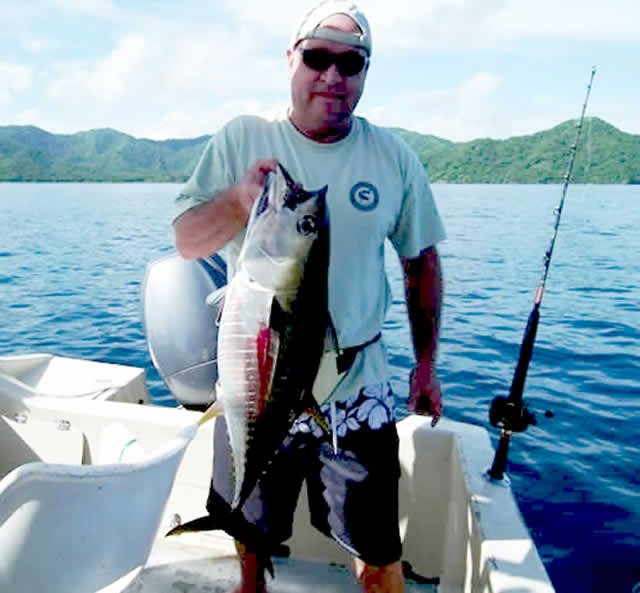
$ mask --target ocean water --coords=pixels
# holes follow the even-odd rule
[[[631,593],[640,577],[640,186],[570,186],[541,309],[541,321],[524,394],[539,423],[511,441],[508,471],[517,500],[558,593]],[[142,323],[141,288],[147,263],[174,250],[170,222],[173,198],[180,186],[165,184],[0,184],[0,354],[45,352],[145,367],[152,399],[172,406],[171,397],[149,360]],[[445,284],[439,366],[448,417],[488,427],[496,443],[498,435],[488,422],[488,408],[493,397],[507,394],[552,231],[561,186],[436,185],[434,190],[449,236],[440,247]],[[398,263],[391,252],[387,261],[395,300],[383,332],[389,347],[394,384],[402,396],[412,359]]]

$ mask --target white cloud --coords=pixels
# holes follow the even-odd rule
[[[413,0],[393,0],[392,4],[387,0],[358,0],[371,25],[375,52],[376,48],[393,49],[425,48],[446,43],[461,43],[466,39],[459,34],[464,31],[466,36],[480,37],[485,33],[477,28],[484,15],[500,8],[505,0],[431,0],[424,2]],[[302,3],[291,0],[274,0],[268,3],[261,0],[245,0],[241,3],[234,0],[225,0],[226,9],[241,23],[258,31],[265,31],[281,39],[284,48],[299,21],[310,8],[317,4],[319,0],[307,0]]]
[[[38,109],[30,108],[32,109],[27,109],[20,112],[11,120],[14,125],[35,125],[35,122],[39,121],[40,115]]]
[[[157,139],[172,137],[189,137],[213,132],[230,118],[243,113],[264,114],[288,98],[288,88],[285,56],[262,55],[258,41],[247,33],[211,28],[205,33],[196,32],[184,37],[168,27],[162,30],[131,35],[120,40],[108,54],[95,61],[58,62],[48,87],[49,106],[59,105],[56,120],[63,121],[63,110],[76,121],[76,127],[114,127],[135,135]]]
[[[553,0],[536,0],[536,2],[524,2],[520,0],[507,0],[501,9],[492,14],[488,15],[487,22],[492,32],[502,32],[503,38],[522,37],[554,37],[561,38],[620,41],[624,39],[636,42],[640,40],[638,33],[638,23],[640,19],[640,3],[635,0]]]
[[[187,0],[182,8],[159,3],[155,11],[105,0],[32,0],[16,12],[13,43],[2,46],[1,79],[6,79],[7,64],[32,64],[24,70],[11,70],[11,84],[0,87],[5,117],[14,121],[19,108],[41,116],[34,124],[68,132],[89,127],[111,127],[152,138],[187,137],[213,132],[226,120],[242,112],[263,113],[287,102],[289,93],[284,52],[294,25],[313,1],[277,0],[266,4],[260,0],[221,0],[211,3]],[[632,58],[628,57],[639,38],[633,29],[640,20],[640,1],[624,0],[541,0],[535,3],[518,0],[394,0],[392,11],[387,0],[358,0],[372,23],[374,42],[374,68],[359,111],[381,125],[396,125],[457,140],[529,133],[576,115],[583,84],[568,80],[566,71],[598,65],[599,77],[593,115],[617,114],[609,120],[627,131],[638,130],[638,116],[633,101],[637,80]],[[560,48],[575,49],[579,60],[563,55],[562,73],[554,55]],[[623,35],[623,44],[589,45],[588,40],[615,39],[614,33]],[[608,111],[595,109],[599,97],[604,101],[605,88],[611,96],[607,102]],[[31,31],[19,32],[18,22],[32,22]],[[515,52],[528,56],[516,70]],[[7,103],[20,92],[20,106]],[[634,70],[624,77],[613,73]],[[568,81],[577,93],[568,92]],[[24,18],[28,5],[31,18]]]
[[[114,16],[118,11],[112,0],[48,0],[53,8],[67,13],[106,18]]]
[[[576,39],[590,39],[619,41],[623,39],[637,43],[640,39],[637,24],[640,20],[640,2],[633,0],[538,0],[534,2],[522,0],[430,0],[426,2],[411,0],[394,0],[390,11],[388,0],[364,0],[360,3],[371,21],[375,53],[376,47],[386,52],[414,50],[445,49],[460,51],[481,47],[496,47],[503,43],[518,40],[542,38],[563,40]]]
[[[0,62],[0,79],[3,83],[0,87],[0,103],[7,103],[11,100],[14,93],[28,89],[32,83],[32,71],[30,67],[20,64],[16,64],[5,62]]]
[[[495,5],[502,3],[496,0],[487,0],[483,2],[465,2],[461,0],[432,0],[428,2],[416,2],[412,0],[393,0],[393,11],[389,11],[389,3],[384,0],[372,0],[365,9],[368,13],[371,26],[375,53],[377,47],[384,51],[400,51],[451,47],[458,49],[485,37],[486,32],[481,25],[485,14],[490,13]]]
[[[89,64],[84,63],[62,62],[58,63],[56,69],[60,74],[50,83],[47,91],[50,98],[70,102],[84,103],[88,100],[95,101],[110,102],[121,98],[128,90],[143,62],[147,56],[145,40],[140,36],[129,36],[120,41],[116,47],[109,55],[95,63]]]
[[[486,0],[482,3],[466,2],[462,0],[430,0],[426,2],[418,2],[414,0],[393,0],[392,10],[388,0],[360,0],[358,3],[367,16],[371,25],[375,53],[376,47],[399,48],[428,47],[444,35],[448,35],[447,31],[441,31],[440,25],[445,22],[460,23],[460,16],[466,10],[474,13],[497,0]],[[267,2],[260,0],[245,0],[241,3],[234,0],[225,0],[226,9],[238,22],[262,36],[266,33],[279,40],[285,50],[296,26],[309,9],[319,2],[317,0],[307,0],[302,3],[291,0],[274,0]]]
[[[195,105],[191,110],[173,110],[166,113],[156,122],[133,126],[131,133],[136,137],[160,140],[170,138],[191,138],[214,133],[227,122],[234,117],[244,114],[251,114],[268,118],[287,109],[285,104],[267,104],[254,99],[238,99],[219,104],[214,107],[204,104]]]
[[[510,135],[509,121],[502,117],[496,104],[495,97],[503,82],[500,76],[487,72],[478,72],[456,87],[423,92],[412,92],[396,95],[390,107],[385,107],[378,105],[363,109],[363,114],[374,122],[381,125],[402,127],[419,132],[457,141],[480,137],[502,137]]]
[[[212,30],[207,34],[195,34],[183,37],[162,32],[131,35],[121,40],[110,54],[94,63],[78,62],[59,62],[56,69],[61,74],[50,83],[47,94],[54,99],[81,102],[88,99],[108,102],[130,100],[135,102],[139,97],[146,95],[151,104],[174,101],[192,101],[196,96],[205,101],[231,97],[239,93],[252,93],[259,96],[281,89],[286,82],[286,64],[284,54],[280,57],[264,55],[252,43],[250,38],[230,32]]]
[[[57,44],[51,37],[38,35],[27,34],[26,36],[22,37],[21,42],[22,47],[30,54],[42,54],[51,50]]]
[[[181,91],[188,89],[192,92],[203,92],[222,97],[249,91],[259,96],[265,92],[280,88],[286,81],[286,65],[284,51],[281,56],[265,55],[256,39],[246,32],[237,31],[212,30],[203,34],[195,34],[183,39],[175,39],[166,50],[166,54],[158,58],[166,65],[169,86]]]
[[[86,84],[88,89],[96,98],[108,101],[118,99],[125,94],[128,84],[136,73],[147,55],[145,41],[142,36],[129,36],[122,40],[108,57],[100,62],[93,73],[88,76]]]
[[[268,3],[261,0],[245,0],[241,2],[234,0],[224,0],[226,9],[237,21],[258,32],[266,32],[271,35],[282,39],[282,49],[286,49],[290,38],[297,24],[303,16],[318,0],[308,1],[303,3],[295,0],[272,0]]]
[[[640,19],[640,2],[633,0],[539,0],[534,2],[522,0],[430,0],[424,3],[413,0],[393,0],[392,9],[389,0],[360,0],[359,4],[369,19],[373,35],[374,51],[390,52],[441,49],[462,50],[480,47],[495,47],[505,42],[543,37],[553,39],[598,39],[640,41],[636,26]],[[247,28],[263,38],[265,33],[281,39],[284,48],[294,28],[307,9],[317,2],[308,1],[301,5],[293,0],[276,0],[266,3],[261,0],[225,0],[225,8],[235,19],[238,26]]]
[[[0,62],[0,79],[3,87],[12,90],[22,90],[28,88],[31,84],[32,72],[30,67],[19,64],[15,64],[4,62]]]

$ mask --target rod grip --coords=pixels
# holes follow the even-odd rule
[[[529,317],[523,341],[521,345],[519,358],[512,382],[509,396],[509,400],[514,403],[520,403],[522,399],[527,372],[532,355],[536,335],[540,317],[539,307],[535,305]]]

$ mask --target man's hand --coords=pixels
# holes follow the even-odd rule
[[[434,364],[430,358],[424,358],[419,360],[412,372],[410,378],[409,400],[407,405],[410,412],[415,414],[424,415],[432,415],[433,417],[431,424],[433,428],[438,422],[443,412],[441,388]]]
[[[177,248],[182,257],[189,259],[205,257],[219,250],[240,231],[245,227],[254,201],[262,192],[268,173],[276,170],[279,162],[275,159],[264,159],[255,162],[239,181],[208,201],[188,210],[175,221],[174,226]]]
[[[277,170],[278,161],[275,159],[261,159],[252,164],[235,187],[238,205],[245,216],[245,223],[249,215],[254,201],[260,194],[264,187],[268,173]]]

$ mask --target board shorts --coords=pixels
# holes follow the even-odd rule
[[[322,429],[315,418],[305,412],[296,419],[273,459],[268,471],[263,474],[240,511],[246,523],[245,528],[231,534],[252,552],[250,541],[261,541],[260,546],[275,550],[292,535],[293,519],[302,484],[306,481],[311,524],[322,533],[332,538],[347,551],[373,566],[384,566],[399,560],[402,554],[398,520],[399,442],[395,424],[395,399],[390,384],[384,383],[366,388],[344,402],[324,403],[320,408],[331,434]],[[233,496],[232,461],[224,418],[218,418],[214,433],[214,455],[211,488],[206,509],[212,517],[228,515]]]

